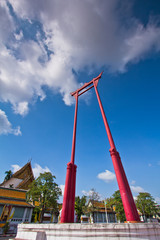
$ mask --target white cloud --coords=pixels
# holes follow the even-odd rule
[[[11,32],[15,30],[15,26],[13,22],[11,17],[10,16],[9,11],[6,5],[6,1],[2,0],[1,2],[0,0],[0,39],[1,39],[0,41],[4,43],[6,40],[7,42],[8,37]]]
[[[108,170],[105,170],[105,172],[99,173],[97,176],[98,178],[108,183],[109,182],[114,181],[116,178],[115,174],[112,172]]]
[[[156,197],[155,200],[157,204],[160,204],[160,197]]]
[[[137,200],[137,196],[133,196],[135,202]]]
[[[123,57],[124,64],[129,62],[136,61],[140,60],[142,58],[150,51],[154,49],[155,51],[159,51],[160,49],[160,28],[155,26],[154,25],[149,23],[147,26],[148,27],[145,27],[141,24],[139,24],[137,28],[135,33],[129,38],[126,41],[126,45],[128,46],[128,50],[126,54],[127,55]]]
[[[18,41],[22,39],[23,37],[23,32],[21,30],[19,34],[14,33],[16,34],[14,34],[16,40],[18,40]]]
[[[11,165],[13,173],[14,173],[20,169],[21,167],[20,166],[15,164],[16,165]]]
[[[15,136],[21,135],[20,127],[19,126],[15,128],[12,128],[12,126],[8,119],[6,114],[5,113],[5,112],[0,109],[0,135],[4,134],[5,135],[12,134],[17,135]]]
[[[28,103],[24,101],[25,102],[19,102],[18,104],[14,104],[13,108],[15,113],[18,114],[22,115],[23,116],[27,114],[29,110],[28,105]]]
[[[134,180],[132,180],[131,183],[133,185],[135,185],[136,181]]]
[[[145,26],[130,14],[131,8],[131,3],[124,1],[115,0],[101,1],[96,0],[90,1],[89,0],[79,1],[70,0],[66,1],[46,0],[44,4],[44,0],[9,0],[18,18],[28,21],[28,24],[33,25],[35,19],[41,22],[45,38],[41,38],[40,29],[35,34],[34,39],[25,39],[24,29],[19,29],[18,34],[16,30],[19,26],[14,23],[13,17],[10,13],[5,0],[0,0],[0,51],[1,49],[0,62],[1,69],[0,76],[0,101],[11,103],[15,113],[23,115],[27,114],[29,110],[29,106],[39,98],[42,100],[46,97],[42,86],[47,86],[55,93],[61,93],[64,103],[68,105],[73,103],[74,99],[70,96],[70,92],[76,89],[79,85],[73,71],[80,72],[86,68],[90,71],[97,70],[104,65],[109,71],[125,71],[128,63],[138,61],[143,58],[151,51],[160,52],[160,29],[152,20]],[[11,32],[15,38],[11,43],[10,36]],[[48,59],[48,53],[46,49],[53,52]],[[12,48],[6,48],[7,43]],[[122,16],[126,17],[123,22]],[[124,22],[128,22],[128,27],[125,23]]]
[[[64,196],[64,193],[65,185],[61,185],[59,186],[62,192],[62,196]]]
[[[33,168],[32,166],[33,173],[35,178],[39,177],[40,173],[48,172],[52,172],[51,171],[46,165],[43,169],[39,164],[36,163],[34,166]]]
[[[44,3],[42,0],[22,0],[19,4],[16,0],[11,0],[12,5],[19,16],[23,17],[38,18],[43,23],[44,29],[48,37],[47,41],[50,48],[52,48],[56,54],[62,53],[64,58],[67,57],[73,66],[78,68],[93,64],[98,65],[106,65],[116,70],[122,70],[128,62],[141,57],[155,46],[156,50],[159,51],[160,42],[159,38],[160,30],[156,25],[150,21],[146,27],[136,19],[130,14],[131,4],[127,3],[122,3],[120,8],[120,1],[118,0],[101,1],[100,4],[98,0],[88,1],[77,1],[75,5],[74,0],[70,0],[66,2],[58,2],[54,0],[51,3],[49,0]],[[128,29],[120,19],[125,12],[126,19],[130,24]]]
[[[145,192],[143,188],[139,186],[130,186],[131,189],[134,193]]]

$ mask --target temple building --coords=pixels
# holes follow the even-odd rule
[[[35,206],[27,202],[26,197],[27,190],[29,189],[29,186],[34,179],[34,176],[32,171],[31,164],[29,161],[28,163],[19,170],[13,174],[11,178],[9,180],[5,181],[1,184],[0,185],[0,227],[1,227],[8,221],[10,222],[11,228],[15,228],[16,230],[16,226],[18,223],[27,222],[31,222],[32,212]]]
[[[106,223],[106,222],[110,223],[117,222],[116,218],[116,214],[114,210],[114,209],[107,208],[105,202],[103,201],[94,201],[90,200],[88,204],[88,207],[93,210],[90,211],[90,218],[92,223]]]

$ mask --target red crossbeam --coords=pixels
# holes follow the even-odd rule
[[[71,96],[74,96],[77,92],[79,97],[81,95],[93,87],[95,86],[93,85],[90,87],[89,87],[91,84],[94,84],[92,83],[100,79],[103,73],[103,70],[97,77],[92,79],[90,82],[86,83],[84,83],[84,85],[82,87],[71,93],[70,92]],[[81,90],[86,89],[83,91]],[[88,86],[89,88],[87,88]]]

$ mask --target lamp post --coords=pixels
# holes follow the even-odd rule
[[[104,200],[105,207],[106,219],[107,224],[108,222],[108,215],[106,205],[106,200]]]

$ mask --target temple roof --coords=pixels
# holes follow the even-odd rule
[[[26,201],[26,195],[27,191],[26,190],[18,189],[8,188],[0,187],[0,205],[8,205],[21,206],[30,207],[34,207],[34,206]]]
[[[105,212],[107,209],[107,212],[113,212],[115,211],[105,206],[105,202],[103,201],[96,201],[90,200],[88,204],[89,207],[91,207],[91,206],[95,208],[94,211],[97,212]]]
[[[13,199],[0,199],[0,205],[4,205],[8,204],[6,205],[19,206],[32,207],[33,209],[34,206],[32,204],[28,203],[25,201],[20,201]]]
[[[31,162],[29,162],[26,164],[20,169],[12,175],[12,177],[20,179],[23,179],[28,175],[34,178],[33,171],[32,172]]]
[[[26,200],[26,192],[28,191],[19,189],[12,188],[8,188],[0,187],[0,198],[6,198],[4,199],[8,198],[12,198],[17,199]]]
[[[12,185],[13,188],[19,189],[23,189],[27,190],[29,189],[29,185],[33,182],[34,178],[33,171],[32,172],[31,162],[26,163],[23,167],[13,174],[11,178],[7,181],[5,181],[1,184],[0,185],[0,186],[5,187],[10,187]]]

